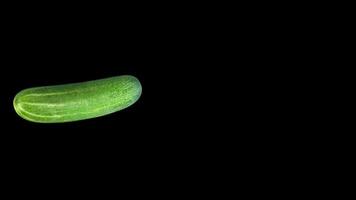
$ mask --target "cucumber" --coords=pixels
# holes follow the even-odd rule
[[[138,79],[133,76],[127,75],[123,75],[114,77],[84,82],[50,86],[36,87],[23,90],[16,95],[13,101],[14,109],[19,116],[31,122],[44,123],[59,123],[76,121],[94,118],[106,115],[126,108],[135,103],[140,97],[142,92],[142,88]]]

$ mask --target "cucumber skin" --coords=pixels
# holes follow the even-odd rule
[[[138,79],[133,76],[127,75],[123,75],[114,77],[84,82],[59,85],[29,88],[21,91],[15,96],[13,103],[16,113],[21,117],[31,122],[44,123],[59,123],[83,120],[103,116],[126,108],[135,103],[141,95],[142,91],[142,87]]]

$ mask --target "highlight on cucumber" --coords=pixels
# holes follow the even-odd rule
[[[50,86],[35,87],[22,90],[16,95],[13,101],[13,105],[16,112],[22,118],[32,122],[43,123],[59,123],[70,122],[89,119],[107,115],[124,109],[132,105],[140,98],[142,91],[142,87],[140,82],[136,77],[129,75],[122,75],[113,77],[77,83],[73,83]]]

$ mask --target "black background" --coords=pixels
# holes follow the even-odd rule
[[[244,71],[247,66],[239,59],[246,58],[247,48],[234,46],[236,38],[229,38],[235,28],[227,19],[232,19],[233,12],[218,12],[219,8],[214,11],[201,5],[168,5],[163,8],[157,5],[89,5],[52,6],[32,8],[37,6],[31,4],[8,7],[7,11],[3,12],[1,56],[2,75],[1,84],[1,129],[4,145],[16,151],[25,152],[37,149],[42,155],[52,151],[69,153],[73,150],[84,149],[88,151],[102,151],[101,156],[119,154],[119,148],[127,148],[129,153],[144,152],[170,157],[177,152],[187,152],[195,148],[209,150],[199,145],[210,145],[207,141],[219,137],[217,133],[223,131],[227,126],[219,126],[220,121],[214,119],[226,116],[215,112],[233,112],[233,108],[225,107],[233,100],[236,93],[242,93],[247,84],[242,81],[247,79]],[[120,112],[94,119],[60,124],[39,124],[26,121],[19,117],[14,111],[12,103],[14,96],[23,89],[33,87],[91,80],[124,74],[134,75],[141,81],[143,89],[142,96],[136,104]],[[227,61],[228,57],[238,55],[239,67]],[[209,126],[216,126],[220,128],[211,134],[204,130]],[[243,35],[239,40],[241,45],[246,40]],[[229,68],[236,69],[238,73],[230,73]],[[230,88],[237,84],[236,91]],[[245,116],[238,115],[238,119]]]
[[[35,180],[50,182],[56,180],[75,185],[77,181],[88,185],[106,182],[100,187],[109,188],[122,184],[128,187],[138,182],[148,187],[159,178],[164,181],[166,173],[179,177],[184,177],[188,171],[193,170],[202,175],[200,169],[191,165],[207,157],[210,150],[201,146],[210,145],[205,141],[211,136],[202,130],[195,131],[193,127],[202,122],[196,115],[199,110],[196,95],[200,93],[203,85],[195,75],[196,71],[204,72],[205,67],[197,65],[200,55],[195,47],[199,41],[191,38],[191,33],[186,36],[174,25],[174,20],[160,21],[156,19],[145,21],[145,17],[141,15],[138,19],[134,18],[130,20],[109,16],[97,21],[68,19],[63,24],[61,19],[42,19],[37,24],[37,19],[19,18],[20,24],[9,23],[5,33],[1,65],[3,69],[1,83],[1,148],[6,171],[16,173],[10,182],[20,179],[26,185]],[[75,122],[58,124],[41,124],[29,122],[17,116],[13,108],[12,101],[17,92],[29,87],[86,81],[124,74],[135,75],[141,82],[143,91],[140,99],[132,106],[119,112],[99,118]]]
[[[300,74],[313,75],[301,58],[305,56],[308,46],[299,41],[304,41],[295,31],[294,23],[282,14],[277,14],[271,19],[267,17],[273,12],[263,6],[261,14],[254,4],[248,9],[226,5],[221,8],[206,3],[198,5],[186,4],[165,5],[152,3],[135,5],[95,5],[88,3],[80,5],[35,5],[32,1],[30,5],[1,6],[1,34],[0,135],[0,147],[4,172],[10,176],[8,186],[20,181],[27,186],[38,180],[44,183],[56,181],[77,187],[76,183],[101,184],[109,190],[121,183],[136,190],[137,181],[146,187],[152,186],[155,181],[160,182],[159,189],[170,186],[167,182],[182,181],[184,186],[191,184],[193,191],[202,181],[207,183],[217,177],[232,177],[234,172],[248,176],[251,182],[250,174],[261,171],[260,167],[268,165],[272,156],[282,152],[298,140],[299,135],[288,134],[299,129],[304,122],[315,123],[305,118],[303,101],[309,103],[309,97],[299,95],[300,85],[309,81],[301,80]],[[86,81],[125,74],[134,75],[142,82],[143,94],[136,104],[122,111],[95,119],[59,124],[35,124],[22,119],[13,111],[12,101],[17,92],[29,87]],[[229,182],[225,181],[213,181],[214,183]]]
[[[226,35],[232,32],[222,29],[226,27],[232,30],[233,26],[225,26],[223,20],[217,20],[215,11],[194,5],[173,6],[137,5],[131,6],[111,5],[86,7],[88,5],[47,6],[41,5],[36,9],[32,9],[22,4],[13,7],[2,13],[1,74],[0,116],[1,120],[1,147],[5,170],[22,180],[28,180],[23,184],[31,184],[32,179],[47,182],[55,180],[64,181],[69,185],[74,180],[91,183],[106,183],[107,178],[129,185],[139,182],[149,187],[157,178],[163,183],[175,177],[181,179],[190,178],[193,173],[196,180],[205,180],[210,178],[205,175],[205,167],[197,164],[213,158],[224,158],[218,151],[234,147],[222,143],[229,140],[224,133],[228,127],[218,122],[227,116],[215,111],[233,113],[233,109],[227,106],[236,93],[230,86],[238,85],[237,90],[241,94],[241,79],[230,78],[233,74],[226,69],[236,65],[227,62],[226,58],[232,55],[236,55],[233,43]],[[141,82],[143,90],[141,98],[132,106],[119,112],[99,118],[75,122],[58,124],[40,124],[29,122],[17,116],[13,108],[12,101],[16,93],[26,88],[99,79],[124,74],[135,75]],[[238,114],[223,122],[237,121],[245,116]],[[244,73],[238,73],[237,77],[244,78]],[[244,66],[236,68],[241,72]],[[243,124],[239,120],[236,126]],[[239,53],[239,58],[245,57]],[[13,177],[10,181],[18,180]]]
[[[255,16],[248,12],[240,12],[235,16],[236,11],[206,8],[202,5],[167,5],[163,8],[157,5],[87,5],[54,6],[40,7],[31,10],[25,5],[17,5],[2,13],[3,22],[1,26],[2,35],[1,56],[2,77],[1,82],[1,120],[4,140],[11,144],[23,139],[23,143],[14,146],[47,145],[55,148],[61,144],[67,144],[71,148],[86,148],[90,146],[109,147],[117,147],[116,143],[120,142],[139,151],[152,150],[152,147],[171,148],[184,144],[189,147],[198,141],[214,139],[220,134],[207,134],[206,128],[212,126],[218,127],[215,133],[224,132],[227,127],[224,123],[237,127],[265,128],[273,117],[283,117],[289,110],[278,113],[274,107],[288,105],[288,100],[296,97],[284,93],[294,90],[287,83],[295,77],[300,68],[292,68],[298,64],[298,60],[290,56],[295,54],[286,49],[289,44],[288,34],[281,36],[268,18],[263,18],[263,14]],[[39,124],[28,122],[17,116],[13,109],[12,102],[13,98],[20,90],[31,87],[93,80],[123,74],[135,75],[142,82],[143,92],[140,100],[130,108],[114,114],[95,119],[63,124]],[[256,121],[264,121],[263,125],[255,126]],[[280,38],[282,45],[275,41]]]

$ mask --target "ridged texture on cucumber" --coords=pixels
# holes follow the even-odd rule
[[[51,86],[38,87],[26,89],[19,92],[15,97],[13,102],[15,110],[19,116],[29,121],[41,123],[58,123],[75,121],[93,118],[109,114],[123,109],[128,107],[137,101],[141,95],[142,89],[141,85],[138,79],[129,75],[123,75],[109,78],[85,82]]]

